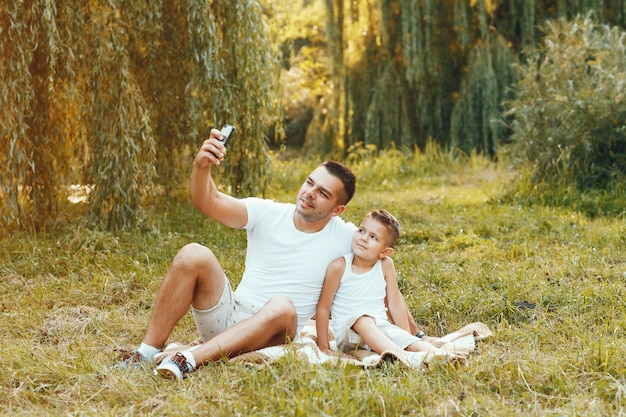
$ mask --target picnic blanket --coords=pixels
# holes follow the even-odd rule
[[[294,351],[299,359],[308,361],[314,364],[331,364],[354,365],[362,367],[376,367],[389,360],[401,362],[408,366],[414,366],[407,363],[392,352],[385,352],[381,354],[365,349],[360,349],[341,352],[337,351],[337,345],[331,328],[329,332],[332,352],[325,353],[318,348],[315,321],[311,319],[305,326],[298,337],[292,343],[263,348],[252,352],[244,353],[230,359],[231,362],[241,362],[251,365],[268,365]],[[440,349],[440,353],[436,354],[419,353],[422,357],[425,367],[432,360],[463,359],[458,363],[465,364],[467,356],[475,350],[476,342],[492,335],[490,329],[482,323],[476,322],[467,325],[456,331],[446,335],[433,344]],[[201,342],[197,341],[191,345],[169,344],[163,352],[154,358],[157,363],[177,351],[188,349],[192,350]]]

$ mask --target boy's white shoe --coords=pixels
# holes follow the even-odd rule
[[[426,358],[432,353],[426,352],[405,352],[405,360],[407,364],[413,368],[419,368],[423,367],[426,363]]]
[[[440,349],[430,352],[405,352],[405,358],[406,362],[412,367],[417,368],[426,366],[430,363],[434,361],[441,363],[444,363],[450,360],[454,356],[450,353]]]

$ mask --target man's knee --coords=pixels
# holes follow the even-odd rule
[[[184,258],[188,258],[192,259],[204,257],[208,254],[212,254],[212,252],[209,248],[198,243],[189,243],[181,248],[177,256],[180,256]]]
[[[295,307],[291,299],[285,296],[274,296],[268,300],[266,305],[272,312],[274,316],[278,317],[282,317],[296,319],[297,316]]]
[[[276,323],[280,327],[284,329],[289,329],[291,338],[295,336],[295,332],[297,328],[297,315],[295,307],[291,299],[285,296],[274,296],[268,301],[264,307],[265,312],[270,320]]]
[[[178,269],[196,269],[211,261],[210,260],[215,258],[213,252],[208,248],[197,243],[189,243],[179,250],[173,261],[172,265]]]

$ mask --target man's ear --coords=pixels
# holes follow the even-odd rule
[[[345,210],[346,209],[346,205],[339,205],[335,207],[331,213],[333,216],[337,216],[342,214]]]
[[[382,259],[386,257],[391,255],[393,253],[394,249],[391,247],[387,247],[380,253],[379,258]]]

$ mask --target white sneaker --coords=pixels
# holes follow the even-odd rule
[[[154,374],[167,379],[181,381],[188,376],[189,373],[193,370],[191,365],[187,361],[186,357],[180,352],[178,352],[173,355],[166,358],[156,367]]]
[[[431,353],[428,352],[405,352],[405,360],[407,364],[413,368],[420,368],[424,366],[426,357]]]
[[[118,369],[124,369],[135,368],[139,369],[142,365],[147,364],[152,364],[153,360],[143,355],[136,350],[125,353],[121,361],[117,363],[114,367]]]
[[[429,363],[434,362],[444,363],[449,361],[454,355],[439,348],[438,350],[430,352],[406,352],[405,356],[407,361],[410,366],[415,368],[426,367]]]

